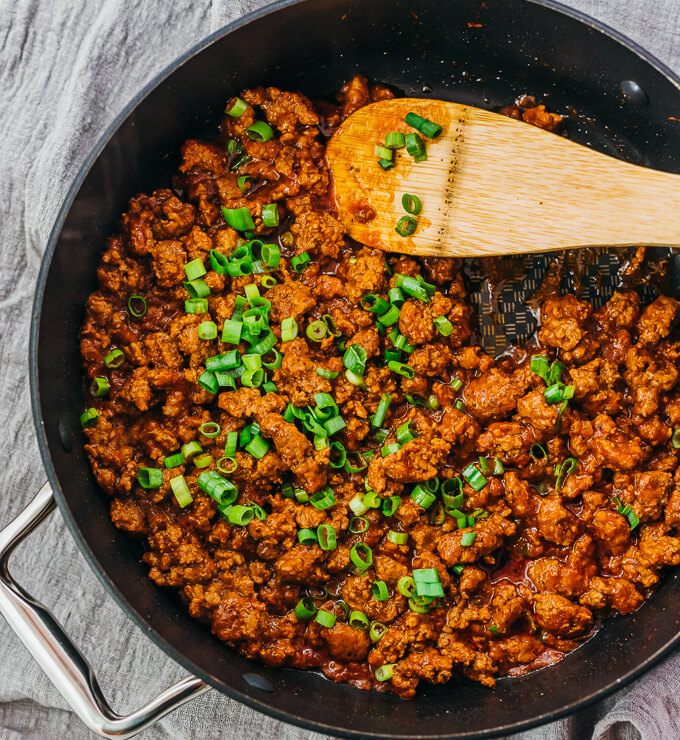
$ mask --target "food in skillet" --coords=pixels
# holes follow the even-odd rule
[[[81,342],[90,409],[83,415],[88,454],[99,485],[110,497],[114,525],[142,539],[153,582],[178,590],[192,615],[208,623],[217,636],[244,654],[270,665],[320,670],[333,680],[412,697],[420,680],[442,683],[459,674],[492,687],[495,676],[516,675],[555,662],[589,636],[603,615],[635,611],[658,582],[662,566],[680,563],[680,491],[677,485],[680,409],[676,301],[662,296],[644,308],[634,292],[617,293],[599,309],[569,294],[545,299],[536,344],[497,361],[484,353],[470,328],[471,312],[459,261],[387,254],[349,242],[333,214],[323,137],[359,106],[392,94],[358,76],[342,89],[336,106],[315,107],[302,95],[257,87],[230,101],[216,142],[186,141],[173,187],[133,198],[101,260],[98,290],[89,297]],[[521,104],[505,111],[550,129],[558,122],[542,106]]]

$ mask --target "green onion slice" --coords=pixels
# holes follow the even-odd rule
[[[409,214],[413,215],[417,215],[421,212],[422,208],[422,202],[417,196],[407,193],[402,196],[402,205],[405,211]]]
[[[238,231],[245,231],[254,229],[254,226],[251,215],[247,207],[243,207],[235,209],[229,209],[222,205],[222,211],[224,218],[228,225]]]
[[[389,593],[387,585],[383,580],[377,580],[372,583],[371,588],[372,594],[374,599],[378,601],[385,601],[389,599]]]
[[[184,508],[190,504],[193,500],[184,476],[180,475],[170,479],[170,485],[175,498],[178,504],[182,508]]]
[[[302,620],[309,620],[317,613],[317,607],[309,597],[302,597],[294,609],[294,614],[297,619]]]
[[[106,355],[104,359],[104,363],[107,368],[118,368],[123,364],[125,360],[125,356],[123,351],[119,349],[115,349]]]
[[[146,489],[152,489],[160,487],[163,482],[163,472],[159,469],[144,467],[139,467],[137,478],[141,486]]]
[[[411,216],[402,216],[397,223],[395,229],[398,234],[403,237],[408,237],[414,234],[417,228],[417,220]]]
[[[235,97],[232,104],[225,111],[226,114],[232,117],[237,118],[241,116],[247,109],[247,104],[239,97]]]
[[[360,542],[353,545],[350,551],[350,557],[355,566],[360,570],[366,570],[373,564],[373,556],[372,549],[364,543]]]
[[[134,295],[129,297],[127,303],[130,314],[137,318],[143,317],[147,311],[147,303],[145,298],[140,295]]]

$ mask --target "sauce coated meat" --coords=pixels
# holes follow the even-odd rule
[[[190,613],[236,650],[269,665],[319,670],[331,679],[412,697],[420,681],[442,683],[459,674],[492,687],[496,676],[515,675],[552,663],[592,634],[602,616],[635,611],[657,583],[663,566],[680,564],[680,474],[672,434],[680,423],[678,302],[663,296],[643,308],[634,292],[617,293],[599,310],[570,294],[543,302],[539,335],[520,360],[494,360],[474,344],[460,262],[387,254],[348,242],[330,202],[323,136],[355,109],[391,94],[358,76],[341,90],[337,104],[316,107],[301,95],[263,87],[242,93],[245,109],[239,117],[226,116],[216,142],[186,141],[173,188],[134,197],[101,259],[98,290],[89,297],[81,341],[85,379],[107,378],[108,394],[87,400],[100,414],[85,431],[92,470],[110,501],[113,524],[143,541],[151,580],[179,591]],[[278,354],[267,352],[266,391],[257,373],[210,389],[199,383],[208,359],[238,348],[221,340],[224,322],[243,312],[247,286],[255,284]],[[211,267],[211,249],[228,259],[248,238],[227,225],[221,207],[250,210],[255,238],[280,246],[280,265],[252,275],[230,275]],[[208,295],[188,313],[185,264],[203,262]],[[398,320],[386,327],[360,302],[370,293],[399,307]],[[517,105],[505,112],[551,129],[558,121],[543,108]],[[413,276],[427,286],[427,299],[390,293],[404,278]],[[269,122],[275,136],[255,142],[244,131],[256,120]],[[183,475],[191,500],[181,508],[170,481]],[[194,441],[203,452],[187,454],[174,468],[163,462]],[[354,376],[346,374],[343,359],[351,346],[361,361]],[[280,227],[264,226],[263,205],[277,205]],[[326,437],[319,430],[330,412],[345,424]],[[139,318],[127,307],[130,296],[144,296],[147,311]],[[330,329],[318,342],[308,337],[307,328],[319,320]],[[233,458],[217,465],[235,431],[241,437]],[[140,468],[159,470],[159,485],[139,483]],[[208,494],[206,470],[231,483]],[[125,356],[119,367],[108,367],[104,360],[115,349]],[[372,423],[382,400],[390,403],[379,429]],[[247,452],[248,436],[258,437],[262,446]],[[224,504],[223,489],[238,497]],[[299,334],[289,339],[292,318]],[[219,338],[209,338],[213,321]]]

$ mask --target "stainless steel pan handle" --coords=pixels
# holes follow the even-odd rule
[[[0,612],[54,685],[81,720],[94,732],[104,737],[122,739],[131,737],[187,701],[208,691],[210,687],[196,677],[188,677],[168,689],[140,709],[126,716],[117,715],[109,706],[87,661],[49,611],[19,586],[12,578],[8,569],[8,560],[16,546],[52,512],[55,504],[50,484],[45,484],[33,500],[22,513],[0,532]]]

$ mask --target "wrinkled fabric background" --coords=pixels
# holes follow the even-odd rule
[[[165,66],[212,31],[267,3],[261,0],[0,0],[0,204],[0,422],[3,465],[0,526],[6,523],[25,506],[45,480],[30,415],[27,344],[32,297],[41,257],[55,216],[71,182],[95,141],[130,98]],[[90,661],[114,709],[123,713],[134,709],[183,676],[183,672],[124,616],[89,570],[57,512],[13,557],[13,571],[18,581],[49,606]],[[513,740],[630,740],[667,740],[680,737],[680,655],[673,656],[627,690],[578,716],[517,736]],[[73,714],[0,618],[0,739],[69,738],[76,740],[93,737]],[[148,740],[196,738],[318,740],[321,736],[277,722],[213,691],[171,714],[140,736]],[[675,70],[680,72],[680,0],[566,0],[567,4],[599,18],[639,42]]]

